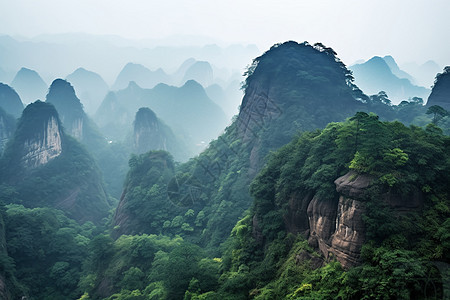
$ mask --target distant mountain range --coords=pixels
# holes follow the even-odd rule
[[[404,71],[400,69],[392,56],[380,57],[376,56],[365,62],[360,64],[356,64],[350,67],[353,73],[356,85],[363,90],[363,92],[369,95],[376,94],[381,91],[385,91],[392,102],[396,104],[414,97],[419,97],[426,100],[431,90],[413,84],[414,78]]]

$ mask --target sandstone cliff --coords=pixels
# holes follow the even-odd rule
[[[36,101],[26,107],[19,121],[15,133],[7,147],[0,163],[1,172],[0,177],[0,184],[6,184],[17,190],[17,197],[10,199],[11,203],[19,203],[27,207],[52,207],[62,210],[70,217],[80,222],[90,221],[99,222],[107,215],[110,205],[101,180],[101,175],[94,161],[82,146],[75,140],[65,135],[57,112],[53,105],[40,101]]]
[[[71,135],[80,141],[83,139],[84,128],[84,124],[87,118],[83,110],[82,104],[76,95],[73,86],[67,81],[60,79],[54,80],[49,89],[49,93],[47,94],[46,101],[54,105],[58,112],[67,133]]]
[[[361,248],[365,240],[365,226],[363,217],[366,212],[366,205],[364,200],[367,190],[375,179],[372,176],[359,174],[352,171],[335,180],[336,190],[340,197],[336,200],[325,200],[315,197],[309,202],[307,211],[309,223],[309,233],[308,238],[309,244],[319,250],[327,260],[334,256],[341,264],[345,268],[349,268],[358,264],[360,260],[360,254]],[[419,208],[422,204],[423,198],[419,190],[414,190],[406,200],[391,192],[384,193],[379,195],[380,201],[385,201],[397,214]]]

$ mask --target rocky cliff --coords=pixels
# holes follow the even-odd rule
[[[29,139],[25,140],[23,147],[24,154],[22,157],[22,163],[25,168],[32,169],[47,164],[51,160],[57,157],[61,154],[62,150],[61,130],[59,122],[56,115],[46,120],[44,124],[44,130],[40,132],[35,136]]]
[[[43,100],[47,91],[48,86],[47,85],[36,71],[29,69],[25,68],[21,68],[15,76],[11,84],[11,85],[20,96],[20,97],[25,104],[28,104],[37,100]]]
[[[343,120],[358,109],[363,109],[362,103],[356,99],[361,92],[356,86],[352,84],[350,72],[338,58],[333,50],[320,44],[311,45],[306,42],[300,44],[292,41],[273,46],[269,51],[254,60],[246,73],[247,77],[244,83],[245,93],[236,122],[240,136],[243,140],[252,143],[250,172],[255,172],[261,168],[262,159],[267,155],[269,149],[276,149],[288,143],[295,134],[301,131],[324,127],[330,122]]]
[[[0,108],[2,108],[6,113],[10,114],[16,118],[20,117],[21,114],[24,107],[22,102],[19,96],[14,89],[13,89],[9,86],[5,84],[0,83]]]
[[[68,134],[69,134],[81,141],[83,137],[83,126],[86,117],[81,103],[75,93],[73,86],[67,81],[60,79],[55,79],[50,87],[45,101],[53,104],[59,113],[61,120]]]
[[[160,123],[154,112],[148,108],[140,108],[136,115],[134,123],[134,144],[136,151],[140,154],[152,150],[167,150],[167,139],[164,135],[161,128]]]
[[[4,149],[9,139],[10,139],[14,132],[15,122],[14,117],[8,114],[0,107],[0,157]]]
[[[102,183],[101,175],[94,161],[83,147],[74,139],[65,135],[57,112],[52,104],[38,101],[27,106],[18,122],[17,128],[7,147],[0,163],[0,183],[10,186],[17,192],[16,197],[9,199],[13,203],[19,203],[27,207],[52,207],[62,210],[70,217],[80,222],[91,221],[98,223],[107,215],[110,205]]]
[[[442,107],[447,110],[450,110],[450,66],[447,66],[442,73],[437,74],[433,88],[427,102],[426,106],[438,105]]]
[[[8,149],[5,149],[10,152],[4,155],[11,155],[12,163],[17,163],[25,170],[30,170],[45,165],[52,160],[62,154],[62,135],[63,137],[62,127],[57,112],[53,106],[40,101],[36,101],[26,107],[20,119],[11,144]]]

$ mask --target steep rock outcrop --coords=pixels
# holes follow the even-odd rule
[[[320,250],[326,259],[328,258],[329,251],[331,244],[332,237],[336,230],[337,202],[334,200],[322,200],[315,196],[309,203],[307,211],[309,223],[309,227],[310,235],[309,233],[308,243],[315,248]]]
[[[29,69],[25,68],[21,68],[15,76],[11,84],[11,85],[19,95],[22,100],[25,104],[28,104],[35,101],[39,99],[41,100],[44,99],[48,87],[47,85],[36,71]]]
[[[167,150],[167,139],[164,135],[161,128],[160,123],[156,115],[151,109],[147,108],[140,108],[136,115],[134,123],[134,145],[138,154],[143,153],[152,150]]]
[[[16,118],[20,117],[24,107],[22,102],[19,96],[14,89],[13,89],[9,86],[5,84],[0,83],[0,108],[1,108],[7,113],[15,117]]]
[[[429,106],[437,105],[442,107],[447,110],[450,110],[450,66],[447,66],[442,73],[437,74],[433,88],[426,105]]]
[[[29,171],[35,168],[45,165],[52,160],[62,154],[62,145],[63,135],[61,123],[57,112],[53,106],[40,101],[36,101],[26,107],[19,121],[17,129],[14,134],[13,142],[6,151],[11,151],[6,155],[12,155],[11,159],[11,163],[17,163],[25,170]]]
[[[336,56],[333,50],[320,44],[312,45],[306,42],[300,44],[291,41],[274,46],[263,55],[255,59],[246,72],[248,76],[244,84],[245,92],[236,123],[240,137],[243,141],[252,144],[252,158],[250,162],[250,175],[255,174],[255,170],[259,170],[262,164],[262,160],[267,154],[269,149],[275,149],[287,144],[298,131],[310,130],[326,126],[329,122],[343,120],[358,109],[363,109],[363,104],[355,98],[360,97],[361,92],[350,80],[350,72]]]
[[[73,86],[68,82],[62,79],[55,79],[50,87],[45,101],[53,104],[59,113],[61,120],[67,132],[79,140],[82,140],[83,136],[83,124],[85,121],[85,114],[81,103],[75,93]]]
[[[11,203],[19,203],[27,207],[50,207],[62,210],[68,216],[82,223],[88,221],[98,223],[107,215],[111,205],[105,192],[100,172],[94,160],[84,148],[74,139],[65,135],[57,112],[54,106],[48,103],[36,101],[25,108],[21,117],[18,122],[17,128],[0,161],[0,183],[11,187],[17,192],[16,197],[10,199]]]
[[[45,122],[44,127],[45,127],[44,131],[30,139],[25,140],[24,147],[24,154],[22,158],[22,163],[25,168],[32,169],[47,164],[51,160],[60,155],[62,151],[61,130],[59,122],[56,116],[52,116]]]
[[[83,105],[85,110],[89,115],[93,115],[96,111],[102,102],[105,96],[107,95],[109,87],[100,75],[94,72],[87,70],[83,68],[79,68],[65,78],[72,84]]]
[[[315,197],[309,202],[308,209],[309,230],[310,232],[308,240],[310,245],[319,250],[327,260],[331,255],[337,259],[342,265],[346,269],[359,264],[361,247],[365,241],[365,224],[362,218],[366,212],[366,207],[364,199],[368,189],[374,180],[371,175],[359,174],[351,171],[335,180],[336,190],[339,194],[339,200],[325,200]],[[392,191],[387,192],[379,195],[379,201],[385,201],[397,214],[420,208],[423,202],[423,196],[421,191],[417,189],[413,189],[407,197],[401,197]]]

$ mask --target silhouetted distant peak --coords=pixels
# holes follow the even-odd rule
[[[446,66],[443,72],[436,75],[435,82],[430,95],[427,102],[427,106],[437,105],[442,107],[447,110],[450,110],[450,66]]]
[[[157,121],[157,117],[155,113],[150,108],[146,107],[141,107],[136,114],[135,121],[136,127],[138,124],[136,123],[140,123],[143,120]]]
[[[66,77],[67,81],[71,82],[75,90],[77,95],[82,103],[87,113],[94,114],[100,105],[108,91],[109,87],[104,80],[100,75],[96,73],[80,67]]]
[[[193,87],[198,88],[202,88],[202,87],[197,81],[193,80],[187,80],[184,85],[184,87],[189,87],[189,88]]]

